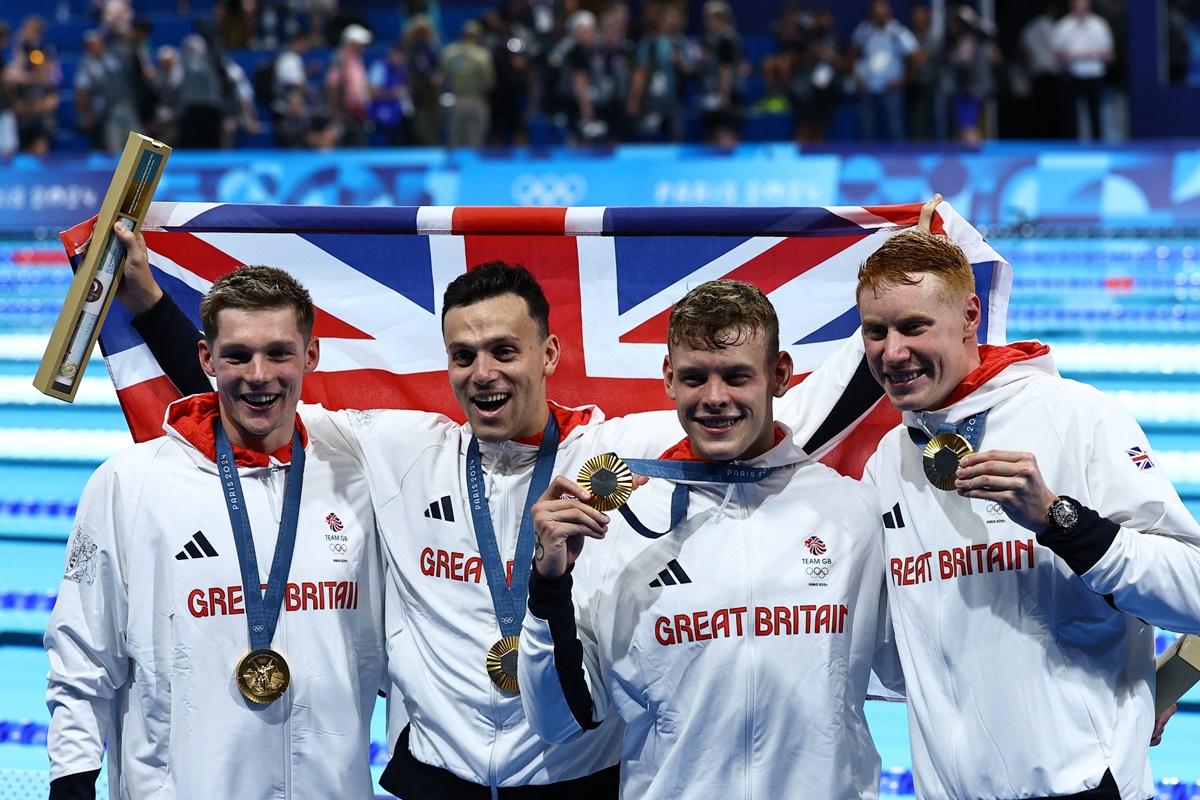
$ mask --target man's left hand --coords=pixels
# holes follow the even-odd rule
[[[1166,726],[1170,718],[1174,715],[1177,710],[1177,705],[1173,704],[1159,716],[1155,719],[1155,724],[1150,743],[1150,746],[1156,746],[1161,743],[1162,737]]]
[[[1049,525],[1048,512],[1050,506],[1058,496],[1048,488],[1032,453],[1012,451],[990,450],[971,454],[962,459],[956,474],[955,488],[961,496],[998,502],[1011,520],[1033,532],[1040,533]]]

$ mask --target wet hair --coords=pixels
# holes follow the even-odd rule
[[[681,345],[706,349],[721,349],[740,344],[761,331],[764,336],[769,356],[773,357],[779,354],[779,325],[777,315],[771,302],[759,288],[751,284],[734,280],[714,280],[696,286],[671,309],[668,326],[668,346]]]
[[[865,260],[859,269],[856,292],[856,298],[869,289],[874,292],[891,286],[916,284],[928,273],[941,279],[943,289],[940,294],[947,302],[956,302],[975,292],[974,276],[970,263],[960,247],[947,237],[911,229],[895,234]]]
[[[226,309],[255,310],[270,310],[290,307],[295,311],[297,326],[306,342],[311,338],[315,319],[315,309],[309,292],[293,277],[281,269],[265,266],[244,266],[217,279],[202,300],[200,306],[201,320],[206,340],[211,344],[218,336],[219,312]]]
[[[544,340],[549,334],[549,304],[541,287],[531,273],[521,265],[513,265],[498,260],[480,265],[453,280],[446,288],[443,299],[442,319],[443,324],[447,313],[452,308],[472,305],[478,302],[507,294],[512,294],[524,300],[530,316],[537,324],[540,337]]]

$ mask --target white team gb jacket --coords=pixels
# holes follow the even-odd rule
[[[865,475],[879,489],[883,505],[890,608],[907,684],[917,797],[981,800],[1066,795],[1096,787],[1109,769],[1125,799],[1143,800],[1155,794],[1147,753],[1153,723],[1154,625],[1190,633],[1200,629],[1200,530],[1156,461],[1143,430],[1116,402],[1088,386],[1059,377],[1047,350],[1033,342],[999,349],[1019,359],[947,410],[904,414],[904,423],[931,432],[990,408],[980,448],[1033,452],[1050,491],[1071,497],[1110,520],[1104,539],[1090,534],[1048,549],[1029,531],[1008,519],[1000,505],[934,489],[922,472],[921,453],[902,425],[885,436]]]
[[[758,483],[692,483],[687,517],[672,533],[653,539],[638,534],[614,511],[605,540],[588,540],[570,575],[552,581],[535,576],[522,635],[518,667],[525,709],[535,730],[551,741],[572,741],[593,724],[620,715],[626,726],[621,767],[623,798],[876,798],[880,763],[862,712],[884,610],[877,496],[873,489],[807,459],[789,436],[750,466],[785,466]],[[629,506],[651,530],[666,530],[674,481],[653,479],[635,492]]]
[[[215,463],[182,434],[181,415],[208,397],[215,414],[213,395],[199,395],[176,402],[168,412],[167,435],[119,453],[97,469],[85,489],[68,548],[66,572],[45,639],[51,666],[47,694],[51,720],[48,740],[52,778],[98,769],[108,742],[110,796],[124,800],[208,798],[369,798],[374,796],[369,761],[369,722],[384,672],[381,561],[367,489],[359,465],[312,434],[308,442],[297,537],[284,602],[271,646],[287,659],[292,681],[283,698],[263,707],[243,700],[234,682],[235,665],[250,650],[241,575]],[[268,467],[239,467],[262,583],[266,584],[274,551],[289,466],[272,458]]]

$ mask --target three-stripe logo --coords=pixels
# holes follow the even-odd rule
[[[653,588],[660,588],[671,585],[692,583],[691,579],[680,565],[677,560],[673,559],[668,562],[667,567],[660,572],[657,577],[648,584]]]
[[[450,496],[446,495],[430,503],[428,507],[423,514],[424,517],[449,522],[454,522],[454,515]]]
[[[217,557],[218,553],[201,531],[196,531],[184,546],[183,550],[176,554],[175,559],[179,560],[198,559],[208,557]]]
[[[897,502],[893,507],[892,511],[884,513],[882,517],[885,529],[895,529],[904,528],[905,525],[899,504]]]

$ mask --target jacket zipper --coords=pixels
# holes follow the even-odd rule
[[[748,517],[747,490],[743,484],[731,484],[730,488],[737,492],[738,506],[735,511],[738,515],[739,539],[742,545],[746,575],[747,595],[747,627],[754,625],[756,596],[753,565],[751,559],[752,542],[747,540],[750,534],[749,527],[746,523]],[[747,662],[745,752],[746,800],[750,800],[753,796],[753,737],[755,698],[755,669],[754,646],[756,636],[752,634],[746,638],[747,646]]]

